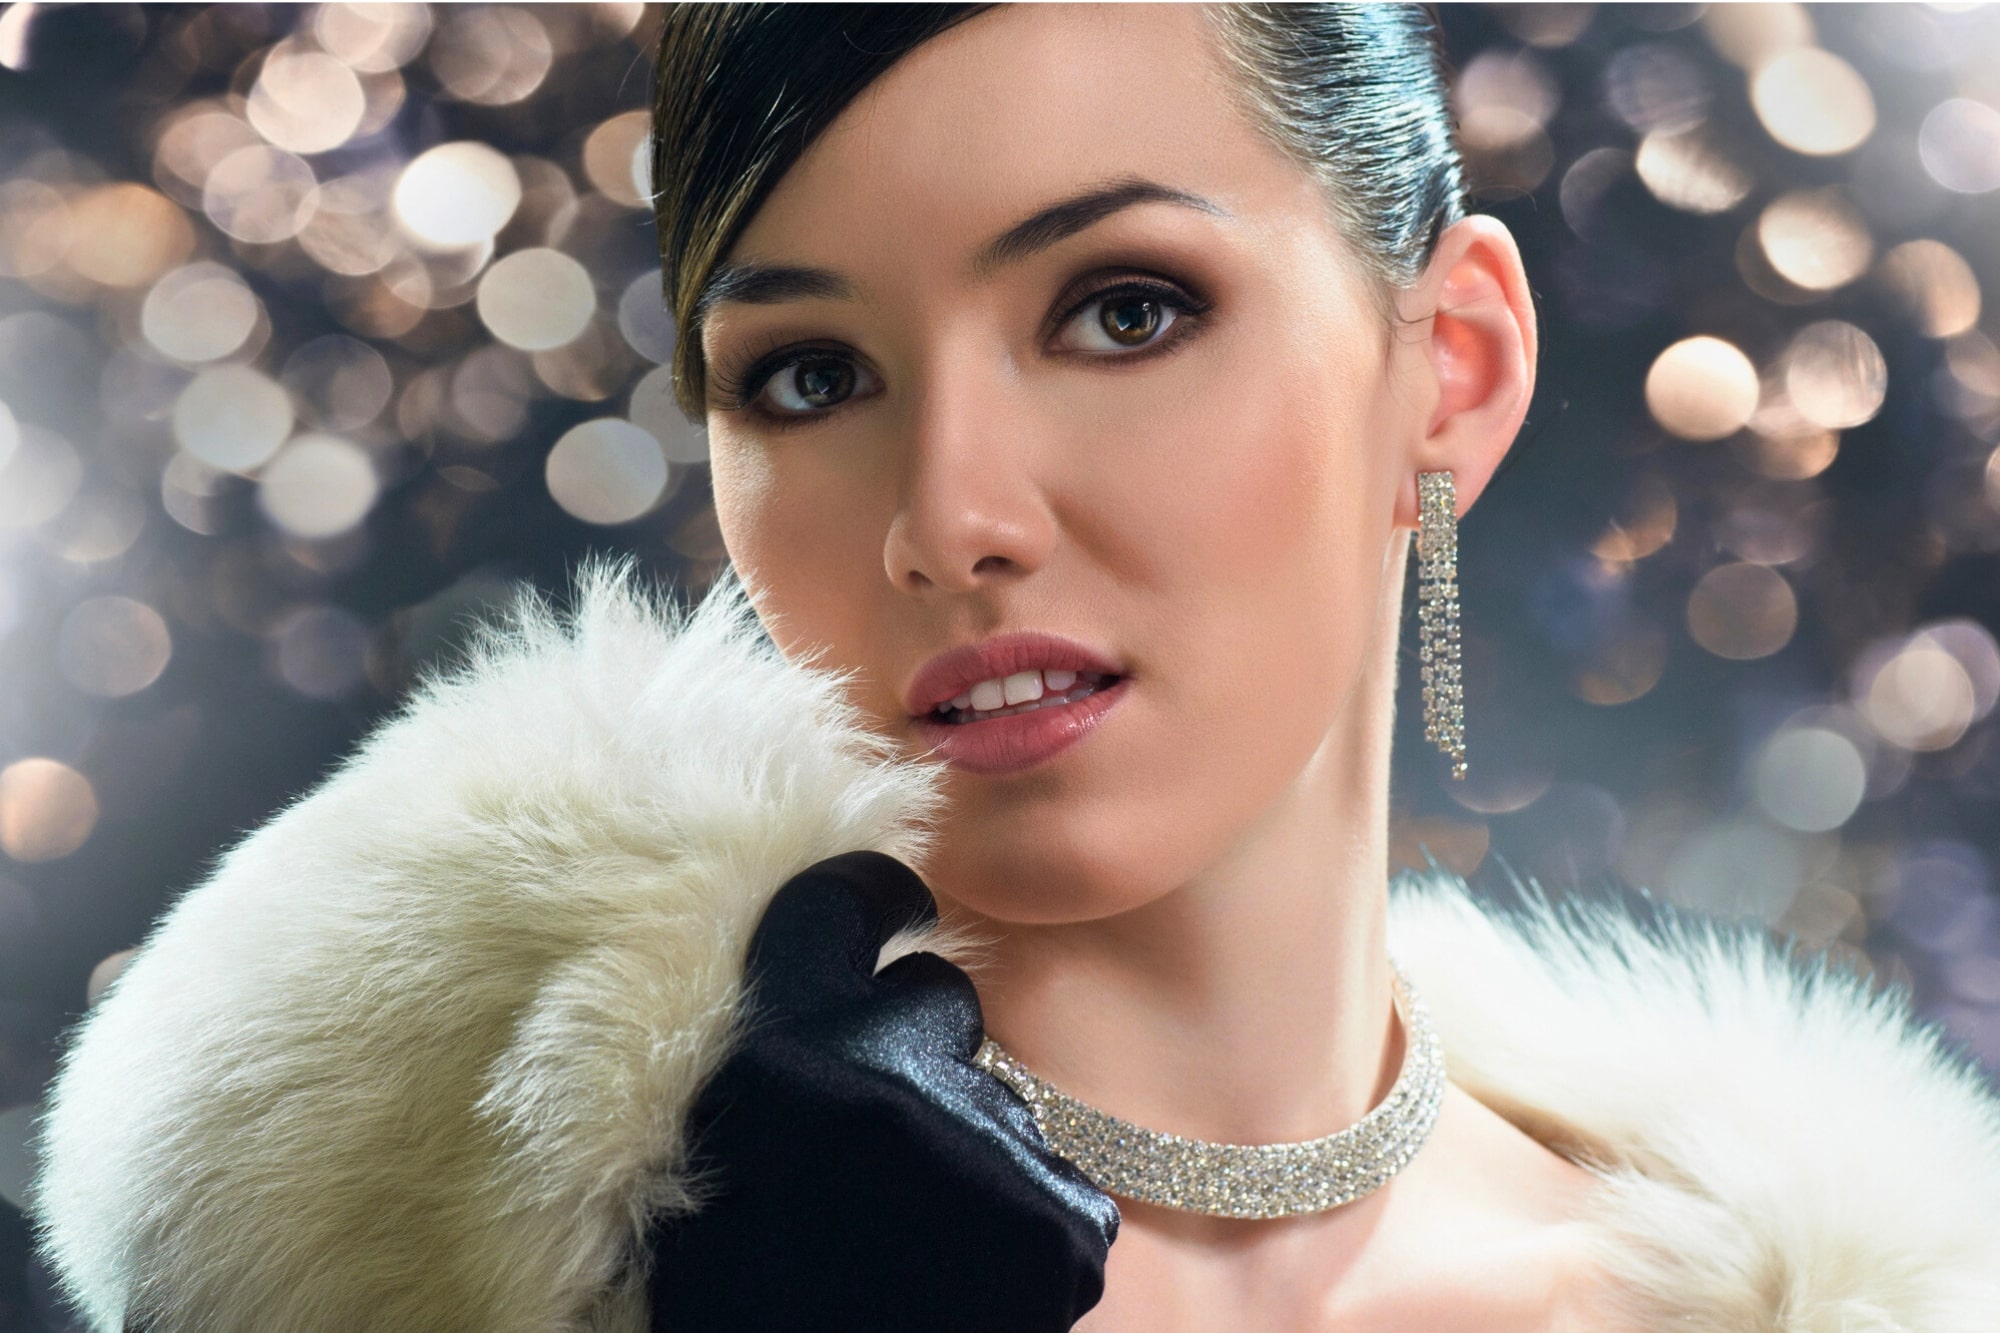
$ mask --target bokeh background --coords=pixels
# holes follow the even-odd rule
[[[586,552],[624,550],[690,597],[722,567],[699,430],[676,413],[643,164],[654,10],[638,5],[13,5],[0,10],[0,1330],[65,1328],[21,1221],[28,1129],[62,1036],[166,904],[238,837],[309,786],[521,582],[559,591]],[[1469,780],[1423,744],[1412,629],[1407,633],[1395,796],[1397,861],[1433,855],[1495,893],[1525,877],[1556,893],[1610,893],[1750,917],[1900,984],[1973,1055],[2000,1069],[2000,648],[2000,318],[1985,298],[2000,289],[2000,10],[1972,5],[1818,6],[1448,6],[1441,12],[1478,203],[1520,238],[1544,326],[1540,384],[1521,443],[1460,531]]]

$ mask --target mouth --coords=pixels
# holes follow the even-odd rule
[[[1042,671],[1020,673],[1000,681],[989,681],[939,705],[921,717],[923,721],[950,726],[964,726],[1076,703],[1111,688],[1127,678],[1099,672]]]

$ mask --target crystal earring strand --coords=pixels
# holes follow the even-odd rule
[[[1022,1097],[1050,1147],[1108,1193],[1179,1210],[1226,1217],[1268,1219],[1325,1211],[1373,1193],[1411,1161],[1427,1139],[1439,1113],[1446,1086],[1445,1059],[1429,1014],[1392,957],[1394,998],[1405,1034],[1402,1068],[1388,1096],[1359,1121],[1322,1139],[1290,1143],[1246,1145],[1197,1140],[1148,1129],[1088,1106],[1029,1071],[988,1036],[972,1062],[1002,1080]]]
[[[1452,778],[1461,781],[1466,775],[1463,735],[1464,714],[1460,667],[1458,614],[1456,509],[1453,473],[1448,470],[1417,473],[1420,506],[1419,569],[1420,648],[1425,716],[1425,738],[1453,759]]]

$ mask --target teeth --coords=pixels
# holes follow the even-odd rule
[[[1010,676],[983,681],[950,700],[942,707],[953,711],[987,713],[1035,704],[1046,699],[1051,703],[1064,702],[1057,697],[1069,692],[1081,682],[1101,687],[1109,677],[1070,670],[1021,671]]]
[[[1040,699],[1044,693],[1042,677],[1039,670],[1016,673],[1007,677],[1002,681],[1005,705],[1010,706]]]

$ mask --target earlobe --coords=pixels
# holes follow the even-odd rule
[[[1430,320],[1429,335],[1419,346],[1435,388],[1434,406],[1412,450],[1406,516],[1410,527],[1416,520],[1415,471],[1450,470],[1454,475],[1460,513],[1473,504],[1512,445],[1532,397],[1538,344],[1535,314],[1518,248],[1504,224],[1489,216],[1473,214],[1444,231],[1417,293]]]

